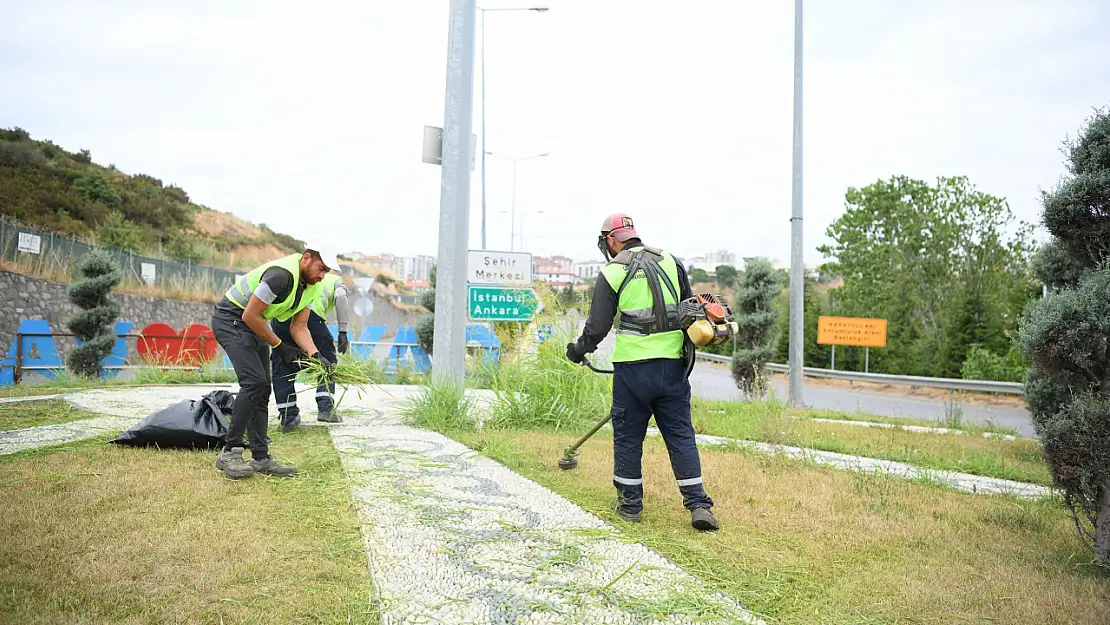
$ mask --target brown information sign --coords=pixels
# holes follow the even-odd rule
[[[857,346],[872,347],[886,347],[887,320],[881,319],[824,316],[819,316],[817,343],[825,345]]]

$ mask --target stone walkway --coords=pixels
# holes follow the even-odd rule
[[[827,466],[855,471],[881,473],[909,479],[923,479],[967,492],[978,494],[1007,494],[1025,498],[1039,498],[1052,496],[1053,492],[1051,487],[951,471],[925,468],[896,461],[863,457],[825,451],[699,434],[695,436],[700,445],[711,446],[737,446],[768,454],[783,454],[789,457]],[[649,428],[648,433],[653,436],[660,436],[657,429]]]
[[[907,425],[849,420],[841,420],[821,418],[811,418],[806,420],[823,423],[874,428],[899,429],[911,432],[938,434],[945,434],[967,436],[972,434],[964,430],[936,427],[913,425]],[[1017,436],[993,432],[984,432],[980,435],[985,438],[996,438],[1009,441],[1017,440]]]
[[[647,623],[764,623],[730,598],[713,590],[655,552],[622,536],[615,528],[562,497],[439,434],[402,425],[399,409],[418,387],[376,387],[360,398],[347,395],[342,407],[358,413],[344,416],[344,423],[328,426],[351,486],[384,624],[453,623],[509,624]],[[172,388],[86,391],[67,396],[76,406],[110,416],[122,430],[152,412],[181,399],[200,396],[215,387]],[[312,414],[311,392],[301,399],[302,414]],[[475,392],[475,400],[484,401],[483,392]]]

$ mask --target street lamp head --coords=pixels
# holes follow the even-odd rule
[[[532,7],[528,10],[539,12],[545,12],[549,11],[549,7]]]

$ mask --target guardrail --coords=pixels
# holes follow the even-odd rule
[[[1024,394],[1024,384],[1017,382],[1005,382],[985,380],[970,380],[950,378],[943,378],[845,371],[808,367],[803,367],[803,374],[808,377],[846,380],[852,382],[867,382],[883,384],[896,384],[909,386],[999,394]],[[731,363],[731,357],[698,352],[697,358],[712,362]],[[779,373],[787,373],[789,369],[788,365],[768,362],[767,369]]]

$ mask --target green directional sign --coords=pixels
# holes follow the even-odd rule
[[[468,285],[468,311],[470,319],[478,321],[531,321],[537,312],[538,299],[534,291],[527,287]]]

